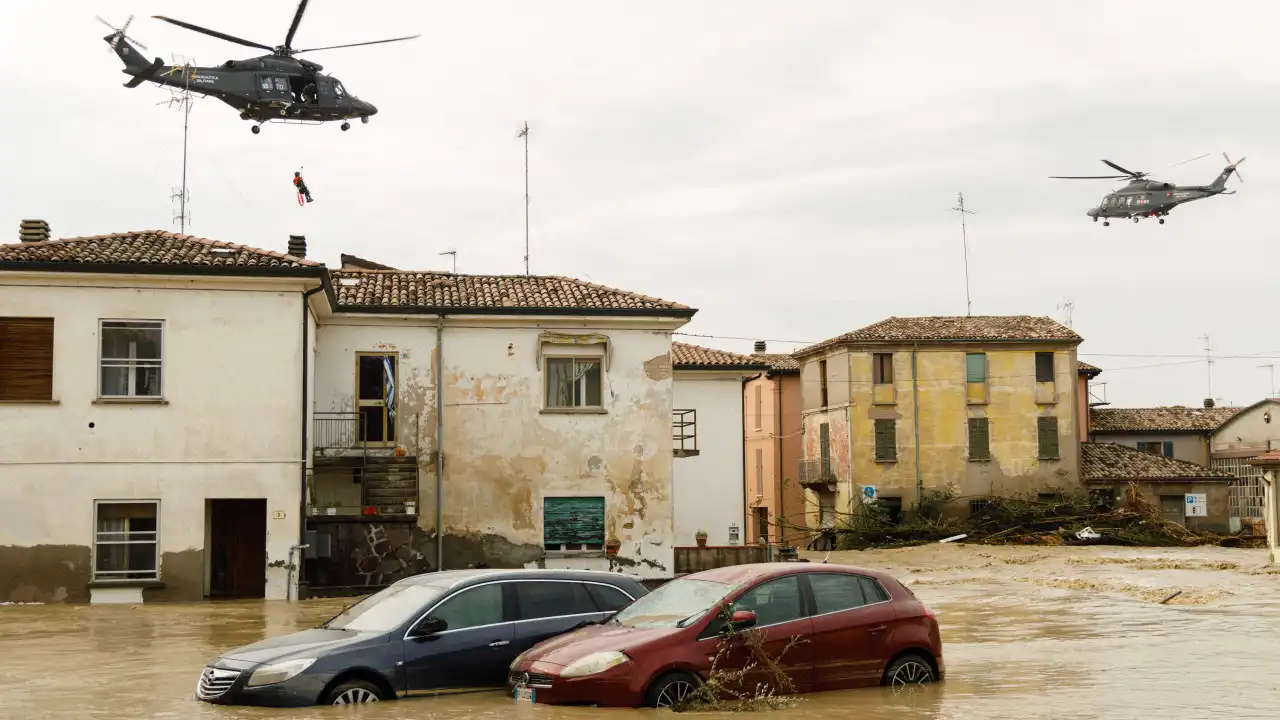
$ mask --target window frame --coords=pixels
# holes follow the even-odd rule
[[[1037,351],[1034,353],[1035,377],[1037,383],[1056,383],[1056,353],[1049,351]],[[1047,357],[1048,361],[1048,368],[1047,379],[1042,376],[1041,360]]]
[[[121,498],[119,499],[94,499],[93,516],[92,520],[93,528],[90,573],[91,582],[95,584],[115,584],[126,585],[134,583],[149,583],[161,581],[160,547],[161,537],[161,500],[157,498],[139,498],[135,499]],[[104,534],[99,529],[99,508],[105,505],[143,505],[150,504],[154,507],[156,528],[153,541],[109,541],[105,543],[100,542],[99,535]],[[99,544],[115,545],[152,544],[154,548],[155,560],[154,576],[145,578],[110,577],[137,571],[103,571],[105,576],[101,576],[98,569]]]
[[[763,431],[763,394],[761,385],[758,382],[754,387],[754,401],[755,421],[754,430],[759,431]]]
[[[967,352],[965,355],[966,363],[965,372],[966,384],[984,384],[988,381],[989,375],[989,364],[986,352]],[[973,379],[970,366],[971,358],[982,357],[982,376],[978,379]]]
[[[818,361],[818,370],[820,377],[820,408],[825,408],[829,407],[829,391],[827,377],[827,360],[824,358]]]
[[[896,433],[896,419],[877,418],[873,420],[873,450],[876,463],[892,463],[897,462]],[[888,431],[889,441],[886,446],[888,451],[886,455],[881,455],[881,444],[879,440],[881,432],[881,427],[887,427]]]
[[[860,610],[882,604],[892,602],[892,594],[876,578],[858,573],[831,571],[816,571],[800,574],[804,578],[803,583],[807,588],[811,604],[811,618],[815,619],[841,613]],[[818,604],[817,593],[810,580],[816,575],[838,576],[850,578],[859,585],[859,590],[863,597],[864,604],[854,607],[820,613],[818,611]],[[874,602],[867,602],[865,590],[862,586],[864,581],[868,581],[878,588],[885,598]]]
[[[1061,459],[1060,425],[1056,416],[1037,416],[1037,459],[1044,461],[1055,461]],[[1052,437],[1052,448],[1046,448],[1046,437]],[[1052,426],[1053,433],[1049,436],[1047,428]]]
[[[164,319],[142,318],[98,318],[97,364],[97,400],[111,402],[125,402],[144,403],[153,402],[164,403],[166,396],[166,364],[167,324]],[[159,391],[157,395],[110,395],[104,394],[103,380],[104,362],[108,362],[103,355],[105,340],[105,323],[150,323],[155,325],[154,329],[160,331],[159,346],[159,359],[146,359],[147,363],[156,362],[159,378]],[[136,381],[135,371],[139,367],[153,367],[149,365],[139,365],[137,357],[122,359],[114,358],[109,361],[115,363],[128,362],[127,366],[114,364],[110,367],[127,367],[130,371],[129,382],[132,386]]]
[[[608,540],[608,498],[602,495],[556,495],[542,497],[542,545],[544,553],[547,557],[572,557],[600,555],[605,553]],[[581,547],[569,548],[567,543],[559,543],[559,549],[553,549],[548,546],[546,539],[546,515],[548,502],[558,500],[589,500],[600,500],[602,505],[600,542],[598,548],[590,547],[584,547],[595,543],[578,543]]]
[[[56,357],[56,318],[51,316],[47,317],[6,315],[0,317],[0,321],[21,321],[32,322],[36,321],[48,324],[49,343],[48,366],[47,370],[48,380],[48,396],[32,397],[8,397],[0,396],[0,404],[45,404],[56,403],[54,395],[54,376]]]
[[[447,629],[435,635],[443,635],[454,632],[461,632],[507,625],[512,625],[529,622],[538,622],[558,618],[581,617],[610,613],[615,611],[599,610],[593,613],[556,616],[552,618],[540,618],[532,620],[509,619],[518,609],[518,599],[514,585],[523,582],[559,582],[606,586],[620,592],[634,602],[637,598],[621,587],[600,581],[553,578],[502,578],[467,586],[449,593],[437,600],[411,622],[406,625],[401,640],[407,641],[412,630],[445,603],[462,594],[474,589],[491,585],[499,585],[503,599],[503,621],[499,623],[452,630]]]
[[[738,592],[730,599],[726,596],[713,610],[727,603],[731,611],[736,611],[735,607],[746,595],[772,583],[788,580],[793,580],[796,584],[801,615],[795,618],[779,622],[752,626],[752,631],[805,620],[811,620],[813,616],[813,605],[809,586],[803,573],[791,573],[785,575],[765,578]],[[698,634],[698,642],[720,639],[722,636],[720,630],[723,626],[717,613],[709,613],[711,618]]]
[[[604,359],[604,354],[560,354],[547,354],[542,356],[543,375],[542,390],[542,413],[567,413],[602,414],[606,412],[605,398],[606,394]],[[572,362],[574,368],[580,363],[592,362],[599,375],[599,405],[573,405],[563,406],[550,404],[550,384],[551,380],[550,367],[553,362],[566,360]],[[578,381],[585,382],[585,375],[579,377]]]
[[[988,417],[972,417],[967,420],[968,432],[968,460],[972,462],[985,462],[991,460],[990,435],[990,423]],[[981,453],[975,453],[975,437],[983,437]]]
[[[397,447],[399,435],[403,424],[399,416],[400,402],[400,392],[399,383],[401,372],[400,355],[398,351],[356,351],[354,355],[354,389],[353,396],[357,421],[357,439],[363,447]],[[361,360],[365,357],[391,358],[393,379],[393,408],[389,411],[385,404],[385,399],[364,399],[360,398],[361,368]],[[382,433],[382,441],[365,440],[363,407],[381,407]],[[393,425],[394,432],[388,432],[388,425]],[[396,417],[392,420],[393,412]]]
[[[895,381],[894,370],[894,353],[872,353],[873,367],[873,385],[893,385]]]

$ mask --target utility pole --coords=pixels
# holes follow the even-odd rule
[[[456,262],[457,250],[451,250],[449,251],[442,252],[438,255],[448,255],[452,256],[452,273],[456,275]]]
[[[185,85],[182,90],[172,91],[170,99],[159,104],[167,105],[171,107],[177,106],[183,111],[183,142],[182,183],[180,189],[175,189],[170,198],[179,201],[179,212],[173,219],[180,223],[180,233],[185,234],[185,227],[191,220],[186,206],[189,198],[187,180],[189,117],[192,101],[189,84],[193,71],[194,61],[185,61],[179,66],[177,56],[173,56],[173,66],[169,73],[182,72],[185,78]]]
[[[529,149],[529,127],[526,120],[517,136],[524,139],[525,165],[525,192],[524,196],[525,204],[525,252],[524,259],[526,276],[530,275],[529,266]]]
[[[1204,342],[1205,346],[1207,370],[1207,387],[1208,391],[1207,398],[1212,399],[1212,367],[1214,363],[1209,335],[1206,334],[1200,337]]]
[[[1276,396],[1274,370],[1275,372],[1275,363],[1268,363],[1257,367],[1261,368],[1265,368],[1269,369],[1270,375],[1270,391],[1269,398],[1275,398]]]
[[[958,205],[952,209],[960,214],[962,226],[962,238],[964,250],[965,287],[966,295],[966,316],[972,316],[970,294],[968,261],[967,240],[967,231],[965,219],[965,215],[972,215],[977,213],[965,208],[964,198],[962,193],[958,193]]]

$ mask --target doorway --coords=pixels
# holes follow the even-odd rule
[[[1184,495],[1159,495],[1161,513],[1165,520],[1181,525],[1185,525]]]
[[[265,499],[209,499],[210,541],[208,549],[209,575],[209,596],[216,598],[263,598],[265,594],[267,511]]]
[[[753,508],[754,522],[754,536],[750,539],[758,543],[762,537],[767,541],[772,541],[772,534],[769,527],[769,510],[766,506]]]

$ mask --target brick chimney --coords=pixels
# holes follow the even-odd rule
[[[305,258],[306,254],[306,241],[304,235],[291,235],[289,236],[287,253],[292,256],[300,258]]]
[[[1206,398],[1204,401],[1204,408],[1215,408],[1215,401],[1211,398]]]
[[[767,348],[766,341],[761,340],[757,340],[754,344],[754,353],[765,353]]]
[[[24,243],[46,241],[50,239],[50,226],[45,220],[25,219],[20,221],[20,231],[19,233],[20,241]]]

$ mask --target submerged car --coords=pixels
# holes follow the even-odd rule
[[[776,660],[796,693],[803,693],[880,685],[922,684],[943,679],[945,672],[938,622],[933,614],[908,588],[886,573],[842,566],[768,563],[727,567],[688,575],[663,585],[607,620],[541,643],[518,657],[510,666],[509,690],[517,701],[614,707],[673,707],[708,678],[729,628],[761,630],[764,651]],[[747,668],[752,653],[739,636],[723,648],[719,670],[747,670],[741,681],[746,688],[780,684],[759,666]],[[788,647],[797,636],[803,642]]]
[[[588,623],[599,623],[648,592],[636,579],[619,573],[552,570],[470,570],[430,573],[406,578],[356,603],[318,627],[240,647],[220,655],[202,671],[195,690],[197,699],[218,704],[294,707],[321,704],[341,705],[374,702],[412,696],[504,688],[511,660],[539,642]]]

